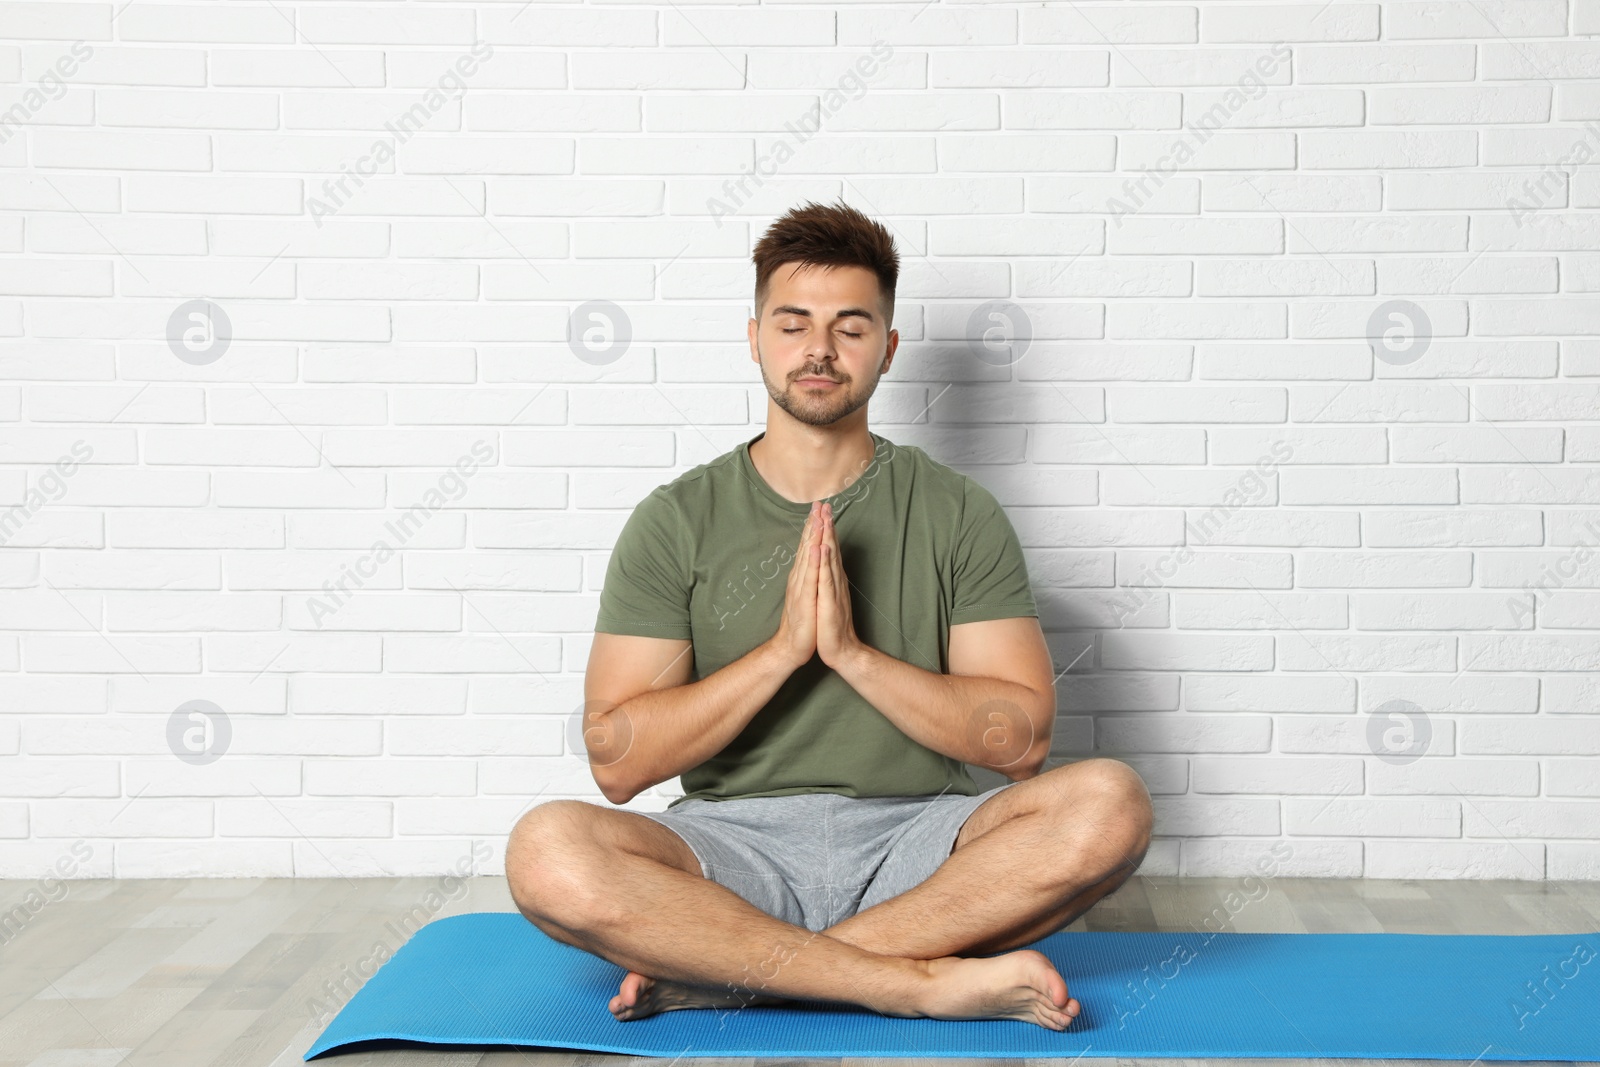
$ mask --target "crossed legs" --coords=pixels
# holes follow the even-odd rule
[[[874,952],[924,959],[953,955],[984,955],[1015,949],[1064,928],[1124,882],[1141,863],[1149,842],[1151,811],[1148,793],[1135,771],[1115,759],[1092,759],[1058,767],[1019,783],[979,806],[965,823],[949,857],[924,883],[824,930],[826,934]]]
[[[769,916],[724,887],[707,880],[682,839],[652,820],[578,801],[551,801],[530,811],[514,830],[507,850],[507,876],[516,905],[541,931],[670,987],[654,1010],[707,1005],[709,989],[729,1003],[770,1003],[791,999],[853,1003],[884,1014],[946,1018],[1011,1017],[1063,1029],[1077,1011],[1059,975],[1041,953],[1013,950],[1066,925],[1127,879],[1142,859],[1150,833],[1150,799],[1136,773],[1117,760],[1091,759],[1050,770],[990,798],[966,821],[949,858],[922,884],[818,933]],[[996,953],[993,959],[958,959]]]

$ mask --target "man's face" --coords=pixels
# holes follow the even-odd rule
[[[884,319],[877,276],[868,269],[854,266],[831,268],[783,264],[773,273],[760,321],[750,320],[750,340],[768,392],[777,405],[800,422],[816,426],[831,425],[863,407],[871,397],[898,344],[898,335]]]

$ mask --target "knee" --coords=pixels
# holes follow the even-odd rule
[[[511,831],[505,854],[506,877],[513,901],[524,914],[570,921],[578,919],[596,898],[592,849],[585,847],[591,836],[586,833],[586,810],[593,806],[577,800],[552,800],[539,805],[524,813]]]
[[[1093,798],[1095,808],[1102,813],[1113,831],[1110,835],[1119,852],[1123,853],[1125,862],[1137,867],[1149,845],[1153,826],[1153,807],[1148,790],[1139,774],[1129,765],[1119,760],[1108,758],[1094,758],[1078,764],[1080,772],[1084,777],[1083,786]]]

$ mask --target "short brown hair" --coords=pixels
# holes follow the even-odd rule
[[[871,270],[878,278],[886,327],[892,324],[899,259],[892,236],[886,227],[841,201],[831,206],[809,201],[776,219],[754,247],[752,258],[756,268],[755,307],[758,320],[769,289],[771,276],[781,264],[795,262],[825,267],[858,266]]]

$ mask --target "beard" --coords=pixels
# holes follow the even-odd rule
[[[875,378],[858,392],[851,379],[824,368],[803,367],[780,389],[768,378],[764,356],[760,362],[763,384],[775,404],[798,421],[811,426],[826,426],[834,424],[866,405],[875,391],[879,378]],[[797,379],[809,375],[832,377],[841,384],[829,388],[819,389],[801,384]]]

